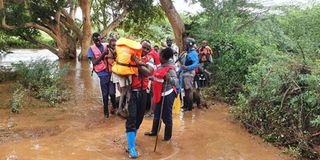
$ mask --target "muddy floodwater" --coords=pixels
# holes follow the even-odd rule
[[[49,107],[46,103],[40,102],[32,98],[28,97],[20,114],[11,114],[8,107],[9,99],[16,87],[16,83],[8,82],[0,83],[0,159],[9,160],[78,160],[97,160],[120,159],[128,159],[128,155],[126,151],[125,120],[119,117],[111,115],[110,119],[104,119],[103,115],[99,84],[99,80],[95,75],[91,77],[91,72],[88,62],[80,62],[72,61],[70,62],[71,70],[66,78],[65,82],[69,84],[71,93],[70,100],[56,107]],[[167,143],[160,140],[163,138],[163,128],[160,133],[157,152],[153,152],[155,141],[155,137],[147,137],[142,134],[151,129],[152,122],[152,118],[145,118],[137,134],[137,150],[140,156],[139,159],[184,159],[196,160],[201,159],[224,160],[286,160],[293,159],[282,153],[281,150],[262,141],[259,137],[249,134],[238,122],[234,121],[228,111],[228,105],[218,102],[212,102],[211,109],[196,109],[191,112],[183,113],[174,116],[173,139]],[[0,65],[4,63],[0,59]],[[63,64],[66,62],[59,62]]]

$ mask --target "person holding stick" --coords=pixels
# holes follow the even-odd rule
[[[156,105],[155,107],[153,123],[151,132],[146,132],[145,135],[148,136],[157,136],[160,129],[161,123],[162,119],[165,125],[164,141],[170,140],[172,136],[172,130],[173,126],[172,119],[172,110],[173,104],[177,94],[176,90],[176,86],[179,84],[175,69],[173,57],[173,50],[170,48],[165,48],[160,53],[160,58],[161,66],[156,70],[154,72],[152,77],[153,81],[152,87],[153,91],[153,100]]]

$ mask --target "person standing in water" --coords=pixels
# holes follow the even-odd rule
[[[125,127],[126,127],[127,143],[128,143],[129,157],[132,158],[136,158],[138,157],[138,153],[136,150],[135,146],[136,136],[139,128],[143,120],[145,112],[146,106],[147,93],[146,91],[148,87],[149,80],[147,72],[149,73],[151,69],[150,70],[146,67],[151,66],[148,68],[154,68],[154,61],[152,56],[148,54],[150,52],[151,48],[151,44],[147,41],[142,41],[141,43],[142,49],[142,53],[141,62],[134,56],[132,56],[132,60],[134,60],[138,66],[139,71],[138,75],[132,75],[132,81],[130,98],[128,108],[128,116]]]
[[[158,134],[158,130],[160,118],[164,121],[165,127],[164,140],[167,141],[171,139],[172,135],[173,122],[172,121],[172,109],[174,101],[177,95],[176,86],[179,84],[175,69],[173,57],[174,52],[171,48],[167,48],[162,50],[159,57],[160,57],[161,66],[156,70],[154,71],[153,76],[153,100],[156,105],[155,107],[153,123],[152,127],[151,132],[146,132],[145,135],[148,136],[155,136]],[[162,117],[160,117],[161,109],[163,109]],[[163,102],[163,106],[161,106],[162,104]]]
[[[114,84],[110,81],[111,75],[111,71],[109,71],[109,68],[105,61],[106,57],[107,53],[108,55],[107,43],[102,43],[101,35],[96,32],[92,34],[92,40],[94,44],[88,49],[88,57],[91,61],[93,65],[93,71],[98,75],[100,82],[101,94],[102,92],[103,105],[104,117],[107,118],[109,117],[108,103],[108,99],[109,95],[115,95],[115,91]]]

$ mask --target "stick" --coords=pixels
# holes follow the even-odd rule
[[[312,138],[320,135],[320,132],[314,134],[312,134],[310,138]]]
[[[155,144],[154,148],[154,152],[156,152],[157,145],[159,132],[161,128],[162,118],[163,108],[165,97],[166,96],[163,96],[162,103],[161,102],[160,117],[157,131]],[[165,90],[167,86],[168,81],[166,81],[164,89]]]

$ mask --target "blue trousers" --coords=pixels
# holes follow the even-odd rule
[[[154,120],[159,121],[160,119],[161,105],[164,97],[164,102],[163,108],[162,119],[165,125],[168,126],[172,126],[172,109],[174,101],[176,97],[176,94],[173,90],[173,92],[166,96],[161,98],[161,100],[160,102],[156,104],[154,112]]]
[[[109,114],[108,109],[108,99],[110,94],[112,105],[112,106],[116,106],[115,91],[115,84],[110,80],[111,76],[112,75],[108,75],[106,76],[99,76],[100,82],[100,86],[102,95],[104,110],[104,115],[105,115]]]

